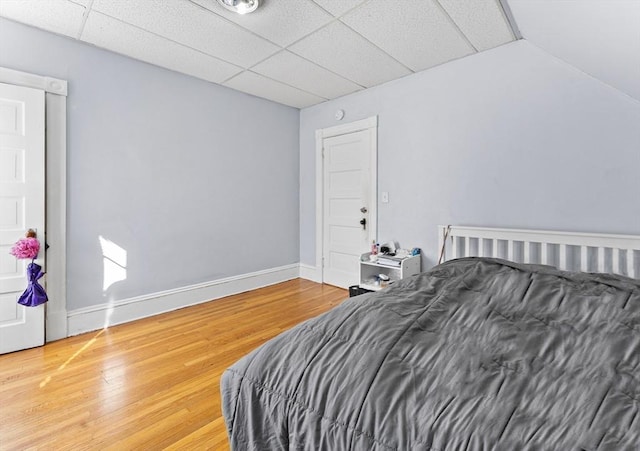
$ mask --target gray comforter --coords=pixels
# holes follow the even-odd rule
[[[268,450],[291,449],[320,450],[636,450],[640,448],[640,281],[623,277],[562,272],[550,267],[515,264],[500,260],[471,258],[450,261],[418,276],[397,283],[382,292],[353,297],[331,311],[288,330],[243,358],[225,372],[222,382],[223,410],[233,450]]]

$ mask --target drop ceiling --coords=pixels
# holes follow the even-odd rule
[[[548,52],[640,101],[640,0],[261,0],[261,6],[255,13],[240,15],[227,11],[214,0],[0,0],[0,16],[69,37],[140,60],[290,106],[303,108],[364,89],[507,43],[522,37]]]
[[[383,83],[459,58],[515,40],[499,0],[262,0],[260,8],[252,14],[239,15],[226,10],[215,0],[0,0],[0,16],[60,34],[153,64],[298,108],[303,108]]]

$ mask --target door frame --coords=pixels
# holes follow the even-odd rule
[[[368,118],[327,128],[316,130],[315,136],[316,146],[316,154],[315,158],[316,168],[316,241],[315,245],[316,255],[316,268],[317,282],[324,283],[324,248],[323,244],[324,236],[324,171],[323,140],[327,138],[365,130],[370,130],[373,135],[371,142],[370,167],[371,172],[370,176],[371,183],[369,207],[369,225],[372,235],[377,238],[377,226],[378,222],[377,211],[377,139],[378,117],[374,116]]]
[[[49,342],[67,337],[66,282],[66,117],[67,81],[50,77],[42,76],[0,67],[0,82],[13,85],[38,89],[45,91],[45,239],[50,248],[44,251],[47,271],[46,285],[49,301],[46,305],[45,316],[45,341]]]

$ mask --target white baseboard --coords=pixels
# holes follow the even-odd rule
[[[316,266],[309,265],[300,263],[300,278],[310,280],[318,283],[322,283],[322,278],[320,272]]]
[[[88,307],[74,310],[68,312],[68,335],[71,336],[104,328],[113,325],[120,324],[224,297],[279,283],[299,277],[300,270],[298,263],[251,273],[179,288]]]

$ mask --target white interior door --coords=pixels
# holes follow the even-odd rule
[[[376,174],[375,129],[367,129],[323,139],[323,282],[345,288],[359,283],[359,261],[361,254],[368,251],[376,237],[376,189],[375,182]]]
[[[45,152],[44,143],[45,138],[44,91],[0,83],[0,353],[4,353],[44,345],[44,305],[27,307],[17,304],[17,300],[27,286],[26,271],[28,261],[15,259],[8,251],[18,239],[23,238],[28,227],[36,230],[42,247],[44,247],[45,227],[45,202],[44,198],[45,166],[44,162]],[[37,263],[44,268],[44,253],[42,249]]]

